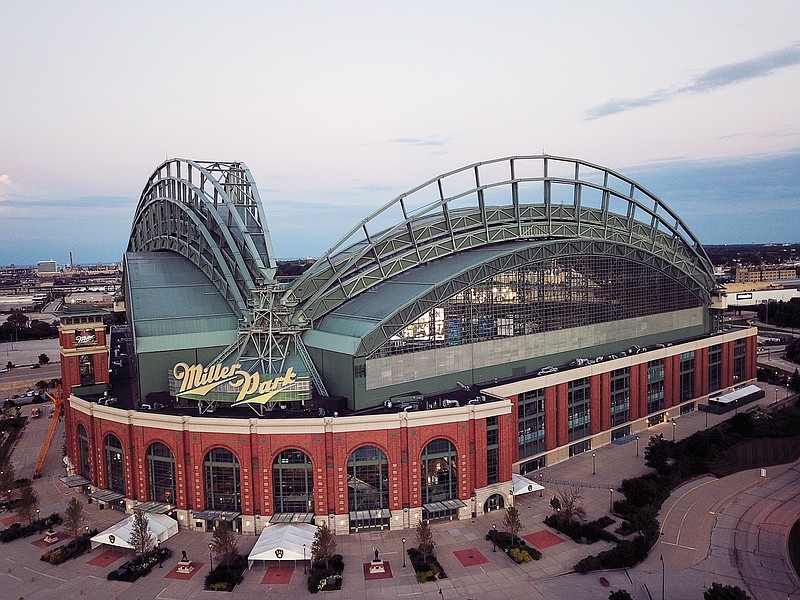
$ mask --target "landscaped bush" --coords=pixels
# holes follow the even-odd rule
[[[0,542],[7,543],[17,539],[41,533],[62,522],[61,516],[57,513],[54,513],[46,518],[29,524],[23,527],[19,523],[15,523],[10,526],[0,534]]]
[[[418,582],[422,583],[428,581],[433,581],[437,579],[443,579],[447,578],[446,573],[436,558],[433,554],[426,560],[418,548],[412,547],[407,550],[408,556],[415,571]]]
[[[150,573],[153,567],[167,559],[172,555],[172,551],[167,548],[159,548],[151,551],[131,561],[125,563],[120,567],[108,573],[107,580],[116,580],[132,582]]]
[[[242,580],[243,574],[247,566],[247,560],[242,556],[238,554],[236,558],[229,566],[219,565],[210,573],[206,577],[204,583],[205,589],[220,591],[232,591],[237,584]]]
[[[532,560],[539,560],[542,556],[541,552],[537,549],[529,545],[521,538],[517,536],[513,538],[509,533],[502,531],[490,530],[484,538],[488,541],[494,540],[495,545],[499,548],[518,564]]]
[[[312,564],[308,579],[308,591],[313,594],[322,591],[329,591],[341,589],[342,581],[342,575],[344,568],[344,562],[341,554],[334,554],[329,560],[327,565],[323,562],[315,562]]]
[[[587,523],[581,523],[577,521],[566,521],[555,515],[550,515],[544,519],[545,524],[568,536],[575,541],[582,543],[595,543],[601,539],[606,541],[615,542],[619,539],[612,533],[605,530],[604,527],[615,522],[614,520],[604,516],[603,520],[594,521]]]
[[[81,535],[77,540],[75,539],[64,545],[49,549],[40,556],[40,560],[55,565],[59,565],[68,560],[84,554],[91,546],[91,537],[98,534],[98,530],[96,529],[86,534]]]
[[[603,569],[616,569],[624,567],[632,567],[645,559],[649,551],[650,546],[643,536],[638,536],[633,540],[621,540],[615,547],[597,554],[586,557],[574,566],[575,571],[579,573],[583,573],[594,570]]]

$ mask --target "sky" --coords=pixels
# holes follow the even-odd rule
[[[80,2],[0,0],[0,264],[31,264],[47,259],[82,264],[119,261],[125,250],[137,201],[151,173],[167,158],[245,162],[257,183],[277,258],[320,256],[356,223],[398,195],[434,177],[472,163],[506,156],[548,154],[577,158],[615,170],[662,198],[704,244],[800,241],[800,37],[796,1],[550,2],[526,1],[274,2]]]

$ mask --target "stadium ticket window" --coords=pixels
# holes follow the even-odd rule
[[[278,454],[273,464],[273,489],[275,513],[314,513],[314,491],[313,466],[308,456],[302,451],[295,449],[289,449]]]
[[[241,511],[240,482],[240,467],[238,459],[231,451],[223,448],[214,448],[207,453],[204,461],[205,483],[205,510],[214,510],[236,512]]]
[[[149,500],[170,504],[175,504],[175,462],[173,454],[167,446],[160,442],[155,442],[148,447],[147,454],[148,484]]]
[[[79,453],[79,457],[78,464],[79,474],[87,480],[91,481],[90,451],[89,440],[86,430],[82,423],[78,425]]]
[[[126,495],[124,467],[124,451],[120,441],[114,434],[109,434],[106,438],[105,447],[107,478],[106,487],[111,491]]]
[[[350,529],[352,533],[364,529],[381,529],[388,528],[390,519],[389,502],[389,481],[388,460],[383,451],[373,446],[363,446],[351,454],[347,464],[348,482],[348,504],[350,515]]]

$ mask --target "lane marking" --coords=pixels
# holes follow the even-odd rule
[[[693,492],[706,485],[720,480],[714,479],[708,481],[698,485],[684,492],[681,496],[677,498],[673,504],[668,510],[664,518],[664,520],[660,529],[660,534],[663,535],[664,529],[669,518],[670,514],[673,509],[680,501],[685,496]]]

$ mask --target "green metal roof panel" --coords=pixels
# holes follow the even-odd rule
[[[125,254],[125,274],[129,307],[133,317],[135,344],[138,352],[153,352],[178,349],[224,346],[236,340],[238,319],[230,306],[201,270],[185,257],[173,252],[138,252]]]

